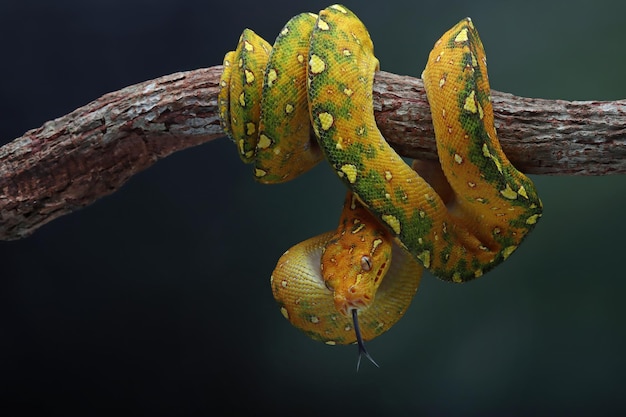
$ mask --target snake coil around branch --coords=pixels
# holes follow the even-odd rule
[[[105,95],[67,114],[28,131],[0,148],[0,240],[14,240],[26,237],[48,222],[86,206],[116,191],[132,176],[148,168],[157,161],[175,152],[225,136],[219,124],[217,101],[222,64],[206,68],[176,73],[139,83]],[[606,101],[570,101],[527,98],[491,90],[495,120],[503,149],[514,165],[527,174],[546,175],[606,175],[626,173],[626,100]],[[422,81],[417,78],[379,71],[374,78],[374,106],[377,124],[390,144],[403,156],[434,160],[436,156],[433,127]]]

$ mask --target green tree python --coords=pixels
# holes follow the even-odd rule
[[[467,17],[444,34],[435,44],[422,75],[432,115],[439,163],[416,161],[410,167],[387,143],[376,126],[373,110],[373,78],[380,65],[373,52],[373,44],[363,23],[343,5],[333,5],[316,14],[304,13],[289,20],[272,46],[249,29],[243,31],[236,50],[226,53],[218,103],[223,129],[235,143],[244,162],[253,164],[254,177],[261,183],[276,183],[291,180],[325,159],[349,189],[337,229],[301,242],[282,254],[271,277],[271,287],[283,315],[295,326],[314,339],[330,344],[358,343],[359,353],[371,359],[363,344],[393,326],[406,311],[418,287],[423,267],[447,281],[464,282],[481,276],[510,256],[541,217],[542,205],[532,181],[514,167],[502,151],[496,134],[484,49],[473,22]]]

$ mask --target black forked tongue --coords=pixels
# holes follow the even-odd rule
[[[357,309],[352,309],[352,318],[358,346],[358,357],[356,369],[358,373],[362,356],[364,356],[371,361],[376,367],[380,367],[367,351],[361,334],[358,322]]]

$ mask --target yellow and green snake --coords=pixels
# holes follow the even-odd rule
[[[373,52],[373,44],[363,23],[343,5],[333,5],[316,14],[304,13],[289,20],[272,46],[248,29],[242,33],[236,50],[226,53],[218,103],[223,129],[235,141],[243,161],[254,165],[254,177],[263,184],[288,181],[325,159],[349,189],[337,230],[314,237],[291,247],[279,260],[271,278],[272,290],[284,316],[311,337],[329,344],[359,343],[361,353],[365,353],[362,340],[369,340],[389,329],[406,311],[418,287],[423,266],[445,281],[464,282],[481,276],[510,256],[541,216],[542,206],[532,181],[512,166],[501,149],[496,133],[483,45],[471,20],[467,17],[448,31],[435,43],[422,76],[432,114],[440,163],[417,161],[411,167],[390,147],[376,126],[373,110],[373,78],[380,65]]]

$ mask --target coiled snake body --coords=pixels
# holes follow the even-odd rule
[[[391,148],[377,128],[373,114],[372,81],[379,64],[373,53],[373,45],[364,24],[344,6],[333,5],[316,14],[305,13],[292,18],[280,33],[273,47],[246,28],[236,49],[225,56],[219,104],[223,128],[236,143],[243,161],[254,164],[254,175],[259,182],[272,183],[290,180],[325,158],[349,190],[338,229],[304,241],[288,250],[279,260],[270,282],[283,315],[313,338],[333,345],[372,339],[391,327],[405,312],[418,286],[423,266],[442,279],[460,283],[480,276],[509,257],[541,216],[542,205],[531,180],[514,168],[502,151],[496,135],[483,46],[470,18],[461,21],[436,41],[422,76],[430,105],[436,135],[439,164],[416,161],[411,168]]]

